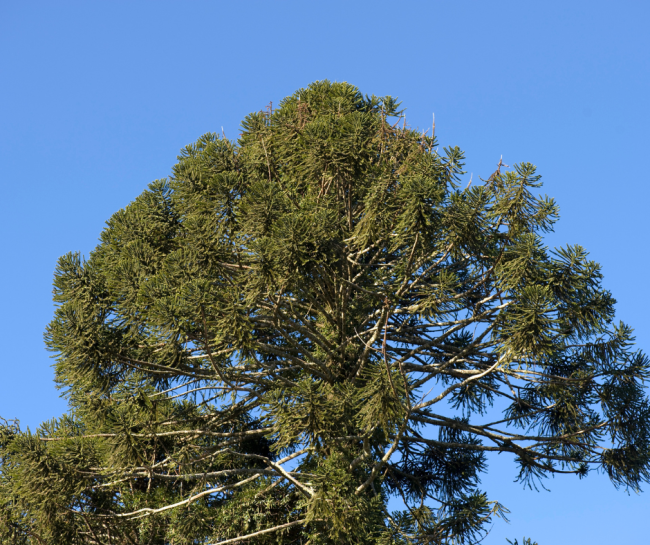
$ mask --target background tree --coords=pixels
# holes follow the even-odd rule
[[[73,253],[60,258],[55,277],[56,316],[46,331],[47,345],[57,354],[56,377],[70,404],[69,414],[47,423],[32,435],[7,422],[1,432],[0,530],[6,543],[385,543],[471,543],[481,538],[493,516],[507,512],[478,488],[489,451],[512,455],[522,482],[532,486],[551,473],[606,472],[615,485],[635,489],[649,477],[648,407],[642,382],[648,375],[648,358],[633,349],[631,328],[613,322],[615,300],[601,285],[600,267],[578,246],[549,251],[540,240],[558,217],[555,202],[532,194],[541,185],[534,166],[524,162],[508,172],[502,163],[484,183],[458,187],[464,160],[458,147],[439,151],[434,137],[402,125],[398,102],[389,97],[364,96],[351,84],[317,82],[285,99],[278,109],[248,115],[237,143],[210,133],[183,150],[169,180],[155,181],[133,204],[113,215],[88,261]]]

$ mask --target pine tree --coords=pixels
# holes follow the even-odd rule
[[[0,430],[0,535],[3,543],[20,544],[433,544],[472,543],[484,536],[490,521],[508,511],[479,488],[488,451],[512,456],[524,485],[535,486],[549,474],[604,471],[615,485],[636,490],[649,476],[649,409],[643,385],[650,368],[647,357],[633,348],[632,328],[614,322],[614,298],[602,286],[600,268],[579,245],[549,251],[541,239],[559,217],[554,200],[532,194],[542,184],[533,164],[502,165],[482,183],[461,187],[464,156],[458,147],[439,150],[435,137],[405,126],[399,103],[390,97],[365,96],[350,84],[321,81],[300,90],[272,108],[247,116],[237,142],[209,133],[182,151],[169,179],[155,181],[135,201],[110,219],[89,259],[70,253],[59,260],[54,283],[55,317],[46,330],[46,343],[56,356],[56,380],[69,402],[69,412],[31,433],[6,420]]]

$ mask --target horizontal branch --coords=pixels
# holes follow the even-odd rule
[[[306,519],[299,520],[284,524],[243,536],[238,537],[217,542],[213,545],[222,545],[231,544],[242,541],[246,540],[265,534],[306,523]]]

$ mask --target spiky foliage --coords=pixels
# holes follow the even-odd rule
[[[70,403],[70,413],[28,434],[7,423],[2,432],[1,522],[4,543],[133,543],[434,544],[473,543],[503,508],[478,488],[488,451],[511,455],[527,485],[557,471],[585,476],[592,469],[604,470],[616,485],[635,489],[649,477],[649,411],[642,382],[648,375],[648,359],[631,347],[632,331],[627,325],[613,325],[615,299],[601,285],[600,267],[578,246],[549,251],[540,240],[558,218],[555,202],[532,194],[541,184],[534,166],[525,162],[507,171],[502,164],[484,183],[460,187],[464,156],[457,147],[439,151],[433,137],[400,125],[399,105],[389,97],[364,96],[352,85],[324,81],[294,93],[275,109],[248,115],[236,143],[209,133],[183,150],[170,178],[155,182],[129,206],[113,215],[87,262],[74,253],[60,258],[55,278],[56,315],[46,332],[47,345],[57,354],[56,377]]]

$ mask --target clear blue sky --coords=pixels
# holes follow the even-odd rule
[[[52,316],[51,281],[57,257],[71,250],[89,253],[109,216],[135,198],[151,180],[167,176],[179,149],[206,132],[224,130],[229,138],[237,137],[240,119],[318,79],[347,80],[369,94],[399,96],[407,110],[407,120],[413,127],[428,128],[435,111],[437,135],[443,145],[458,145],[468,152],[468,175],[488,177],[502,153],[506,163],[529,161],[537,165],[546,185],[542,190],[559,200],[562,218],[548,244],[580,243],[604,266],[605,284],[615,294],[619,317],[636,328],[638,344],[650,352],[647,216],[650,193],[645,166],[650,148],[650,4],[646,1],[430,1],[426,2],[344,1],[76,1],[22,1],[0,2],[0,230],[3,239],[0,283],[4,288],[0,318],[0,413],[31,427],[66,410],[52,382],[51,362],[42,342],[43,329]],[[541,545],[635,543],[647,542],[650,491],[639,496],[615,490],[604,475],[556,478],[548,483],[551,492],[526,491],[512,481],[517,474],[510,458],[491,459],[490,474],[482,483],[492,497],[512,509],[512,524],[498,522],[484,543],[505,545],[505,537],[533,536]]]

